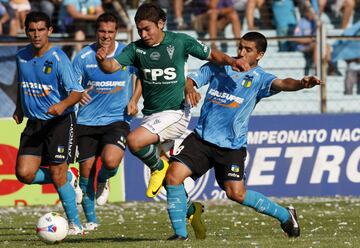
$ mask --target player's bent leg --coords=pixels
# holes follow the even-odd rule
[[[76,203],[76,196],[75,192],[70,184],[67,180],[67,171],[68,165],[65,163],[61,164],[49,164],[50,173],[55,187],[56,188],[65,211],[67,217],[71,227],[75,228],[69,228],[68,235],[77,234],[83,234],[83,229],[80,220]]]
[[[82,191],[83,195],[82,205],[87,222],[84,225],[84,230],[88,231],[91,230],[95,230],[97,227],[97,221],[95,205],[95,192],[94,185],[96,170],[96,157],[92,157],[80,162],[80,175],[79,184]]]
[[[172,227],[175,233],[175,236],[181,237],[182,240],[186,240],[188,237],[186,226],[186,211],[187,207],[186,200],[186,195],[185,190],[183,184],[178,185],[166,185],[167,195],[167,206],[169,217],[171,221]],[[175,240],[174,236],[170,236],[170,240]],[[177,241],[181,238],[176,238]]]
[[[159,193],[162,186],[165,175],[168,168],[168,164],[167,161],[160,159],[158,146],[153,144],[158,143],[159,139],[157,134],[152,133],[147,129],[141,126],[129,134],[127,138],[128,146],[133,154],[141,160],[150,168],[151,172],[148,188],[146,193],[147,197],[155,197]]]
[[[187,198],[185,189],[183,183],[186,178],[191,175],[190,169],[184,165],[178,162],[172,162],[170,167],[166,174],[165,179],[166,183],[165,187],[167,191],[167,201],[169,218],[170,218],[175,235],[170,237],[169,240],[187,240],[188,235],[186,227]]]
[[[37,176],[37,170],[38,172],[41,162],[41,157],[37,156],[27,155],[20,155],[22,156],[18,156],[16,164],[16,176],[19,181],[26,184],[35,184],[39,183],[39,184],[44,180],[46,179],[46,175],[42,173],[42,171],[41,170]],[[51,179],[50,182],[52,182]]]
[[[102,154],[102,165],[100,170],[98,174],[97,180],[96,201],[97,205],[105,205],[107,201],[110,194],[110,186],[109,179],[114,176],[115,176],[118,170],[119,165],[124,155],[124,151],[120,147],[110,144],[109,144],[104,147]]]
[[[300,235],[300,230],[295,211],[291,211],[283,207],[272,201],[268,198],[262,194],[258,192],[250,190],[246,190],[243,181],[228,181],[224,183],[224,187],[228,198],[241,204],[252,208],[256,211],[263,214],[270,216],[279,220],[283,229],[288,235],[290,237],[296,237]]]

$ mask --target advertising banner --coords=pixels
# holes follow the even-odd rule
[[[284,197],[289,196],[323,196],[346,195],[360,195],[360,114],[320,114],[318,115],[293,115],[271,116],[254,116],[250,119],[248,141],[248,154],[246,162],[246,184],[248,188],[261,192],[268,196]],[[149,177],[149,172],[139,160],[128,153],[125,158],[125,182],[126,200],[148,200],[145,195],[147,184]],[[213,169],[195,182],[190,179],[186,179],[185,186],[189,195],[193,199],[221,199],[226,198],[225,194],[215,182]],[[164,188],[155,200],[166,200],[166,193]],[[195,126],[197,119],[193,117],[190,128]],[[139,125],[139,120],[135,120],[133,126]]]
[[[0,200],[0,206],[33,205],[42,205],[55,204],[59,203],[59,198],[57,192],[52,184],[44,185],[26,185],[16,180],[15,171],[16,158],[20,139],[20,135],[25,126],[25,121],[20,125],[16,125],[12,119],[0,119]],[[110,180],[110,187],[111,189],[109,199],[110,202],[124,201],[123,176],[123,166],[121,165],[117,175]],[[101,164],[99,160],[97,166],[98,170]],[[71,165],[77,167],[77,165]]]

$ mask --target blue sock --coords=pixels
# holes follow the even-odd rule
[[[48,168],[40,167],[37,171],[35,175],[35,177],[31,184],[48,184],[52,183],[52,181],[49,170]]]
[[[163,169],[164,165],[162,161],[159,156],[159,152],[157,146],[156,146],[152,144],[151,145],[144,147],[140,150],[136,152],[133,153],[133,154],[145,163],[151,170],[151,171]]]
[[[36,173],[35,176],[34,180],[33,180],[32,184],[48,184],[52,183],[51,174],[50,176],[49,168],[41,167],[40,167]],[[68,170],[67,175],[67,180],[69,183],[72,179],[72,172],[71,174]]]
[[[76,197],[75,192],[71,185],[67,181],[64,185],[57,189],[58,193],[64,209],[67,217],[69,221],[77,225],[77,226],[81,226],[81,223],[79,217],[78,210],[76,204]]]
[[[95,200],[94,185],[94,177],[87,178],[80,176],[79,185],[83,193],[83,198],[82,205],[87,221],[88,222],[92,222],[97,223],[96,212],[95,207],[95,203],[94,198]]]
[[[177,235],[184,237],[187,237],[186,221],[187,201],[185,190],[183,184],[182,184],[175,186],[171,185],[167,185],[165,186],[167,191],[167,204],[168,212],[172,225],[173,229]]]
[[[290,217],[290,216],[287,210],[283,207],[272,201],[262,194],[258,192],[250,190],[247,190],[243,205],[250,207],[254,209],[258,212],[262,213],[266,215],[271,216],[277,219],[282,223],[285,223]]]
[[[73,175],[68,169],[67,174],[67,182],[69,182],[70,183],[72,179]]]
[[[106,180],[116,175],[117,171],[118,171],[118,167],[114,169],[110,170],[108,169],[103,165],[102,165],[100,170],[98,174],[97,181],[98,182],[102,183],[106,182]]]

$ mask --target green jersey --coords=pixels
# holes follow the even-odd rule
[[[185,76],[184,71],[185,63],[190,55],[203,60],[207,59],[210,53],[210,48],[188,35],[180,33],[176,33],[165,31],[165,35],[163,41],[158,45],[150,47],[145,44],[141,39],[131,43],[123,49],[123,52],[114,58],[122,65],[132,65],[138,68],[142,86],[142,93],[144,100],[144,108],[142,111],[144,115],[148,115],[166,110],[181,110],[184,99]]]

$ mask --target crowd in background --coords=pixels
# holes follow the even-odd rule
[[[304,0],[274,0],[270,1],[260,0],[175,0],[171,1],[165,0],[149,0],[158,3],[168,12],[169,19],[167,25],[169,30],[195,29],[201,37],[205,32],[209,33],[209,37],[214,39],[221,35],[225,26],[231,23],[235,39],[239,37],[242,24],[246,24],[247,30],[266,29],[276,29],[278,35],[293,35],[300,18],[307,15],[303,11],[295,11],[297,6],[299,10],[306,6],[316,5],[312,6],[318,14],[327,16],[335,28],[345,29],[351,25],[356,7],[356,0],[320,0],[316,1]],[[78,38],[80,30],[85,34],[92,35],[94,31],[90,24],[104,11],[111,11],[120,17],[122,28],[129,28],[131,23],[126,9],[134,9],[145,0],[0,0],[0,34],[9,35],[15,35],[24,32],[23,22],[26,15],[29,11],[42,11],[51,16],[56,28],[55,31],[60,33],[65,32]],[[280,44],[280,49],[288,49],[285,44]]]
[[[104,12],[111,12],[118,16],[121,21],[119,26],[122,30],[136,28],[131,26],[132,21],[129,17],[128,10],[134,10],[143,2],[157,2],[168,13],[167,30],[194,30],[199,38],[211,38],[211,47],[217,47],[226,53],[228,42],[220,39],[225,38],[225,28],[230,25],[234,38],[238,38],[247,30],[256,30],[267,29],[276,30],[277,36],[315,36],[317,21],[319,19],[328,23],[333,28],[346,30],[359,20],[360,11],[356,11],[360,5],[360,0],[273,0],[269,1],[261,0],[145,0],[0,0],[0,39],[8,39],[14,37],[24,37],[24,18],[29,11],[42,11],[51,16],[55,33],[81,41],[87,37],[92,38],[94,34],[94,22],[99,15]],[[305,74],[309,74],[309,70],[315,70],[316,52],[316,42],[311,38],[307,40],[292,41],[278,40],[278,51],[299,51],[303,53],[306,60]],[[347,88],[344,94],[352,94],[353,85],[359,84],[360,78],[360,58],[341,58],[346,61],[348,66],[345,73]],[[329,45],[326,52],[329,65],[329,75],[340,75],[335,62],[331,56],[331,48]],[[14,52],[8,47],[0,47],[0,61],[10,62],[5,59],[10,58]],[[76,46],[64,46],[63,48],[69,57],[73,58],[80,49],[81,45]],[[4,90],[5,85],[1,79],[0,90]],[[3,74],[8,74],[4,71],[0,71],[0,76],[4,79]],[[360,35],[360,31],[353,34]]]

